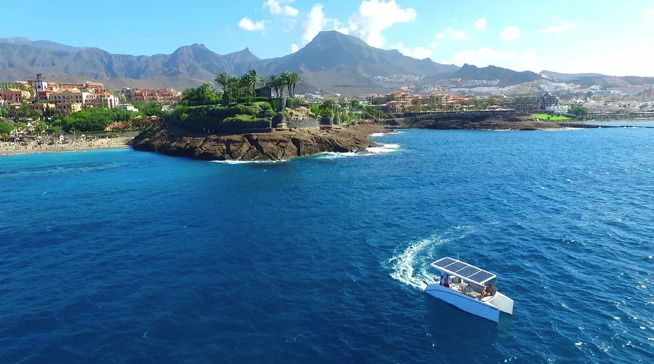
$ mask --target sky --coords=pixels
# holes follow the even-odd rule
[[[0,37],[27,37],[33,40],[48,40],[69,45],[97,47],[112,53],[139,55],[168,54],[181,46],[200,43],[216,53],[225,54],[248,48],[261,59],[283,56],[302,48],[321,30],[335,30],[361,38],[372,46],[385,49],[396,49],[406,55],[421,59],[428,57],[436,62],[460,65],[467,63],[479,66],[495,65],[520,71],[527,70],[538,72],[545,70],[567,73],[597,72],[612,75],[654,76],[654,0],[547,0],[543,1],[503,0],[252,0],[229,1],[223,0],[114,0],[107,2],[32,0],[0,0],[0,14],[4,15],[0,31]]]

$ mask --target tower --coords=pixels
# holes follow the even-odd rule
[[[47,83],[43,74],[37,74],[37,79],[35,83],[35,88],[37,92],[42,91],[44,91],[48,89],[48,87]]]

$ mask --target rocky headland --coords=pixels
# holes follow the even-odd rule
[[[191,132],[185,129],[166,125],[141,133],[132,142],[132,147],[136,150],[155,152],[172,156],[180,156],[203,160],[265,161],[276,161],[328,152],[361,152],[372,146],[377,145],[370,139],[369,134],[388,131],[384,126],[369,124],[360,124],[353,126],[329,129],[303,129],[262,133],[254,133],[227,135],[210,135]]]

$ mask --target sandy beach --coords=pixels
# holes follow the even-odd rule
[[[32,142],[26,145],[21,145],[8,142],[0,142],[0,156],[5,156],[19,154],[51,153],[80,151],[109,149],[128,148],[128,143],[134,137],[115,137],[113,138],[102,138],[91,140],[79,140],[66,143],[44,144],[39,144]]]

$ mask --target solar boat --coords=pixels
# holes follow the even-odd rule
[[[430,284],[425,288],[425,293],[442,300],[464,311],[495,322],[499,322],[500,311],[512,315],[514,303],[512,299],[498,292],[494,281],[497,275],[472,265],[450,257],[444,257],[430,264],[442,274],[438,283]]]

